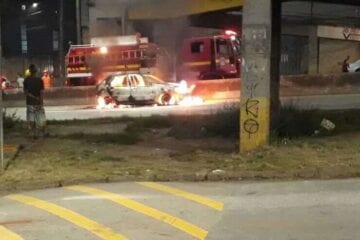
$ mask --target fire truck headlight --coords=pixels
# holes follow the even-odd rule
[[[108,48],[104,46],[100,48],[100,53],[103,54],[107,54],[108,52]]]

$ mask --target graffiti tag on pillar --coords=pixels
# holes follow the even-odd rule
[[[256,30],[253,30],[252,33],[252,40],[254,48],[255,53],[261,55],[266,55],[267,50],[266,52],[267,47],[266,43],[267,37],[266,29],[260,29]]]
[[[255,92],[257,87],[258,87],[259,84],[257,83],[253,83],[251,84],[246,86],[247,91],[249,92],[250,98],[253,98]]]
[[[259,105],[260,101],[259,100],[251,99],[249,98],[246,103],[246,113],[247,115],[251,115],[252,117],[257,118],[259,117]]]
[[[251,135],[255,134],[259,131],[260,127],[259,122],[254,119],[247,119],[244,123],[243,128],[244,126],[244,130],[247,134],[248,132],[249,138],[251,138]]]
[[[245,111],[247,119],[247,120],[244,121],[243,126],[244,131],[248,134],[249,138],[252,138],[250,137],[258,132],[260,128],[260,125],[258,121],[259,115],[259,107],[260,101],[256,99],[252,98],[248,98],[246,101],[245,106]]]
[[[245,109],[246,119],[248,119],[244,121],[243,126],[244,131],[248,134],[249,138],[251,138],[251,136],[259,132],[260,127],[259,120],[258,122],[260,107],[260,102],[258,99],[254,98],[255,92],[260,83],[256,82],[253,82],[246,85],[247,94],[250,96],[246,101],[245,105]]]

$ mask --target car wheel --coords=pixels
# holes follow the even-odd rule
[[[158,104],[163,105],[169,105],[172,97],[171,96],[169,93],[164,93],[160,95],[158,99]]]
[[[356,72],[360,72],[360,69],[356,69],[355,73]]]

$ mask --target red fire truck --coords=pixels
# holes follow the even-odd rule
[[[241,57],[240,49],[241,45],[239,34],[231,30],[226,30],[223,35],[216,36],[192,38],[184,40],[180,57],[179,65],[177,74],[179,79],[191,79],[208,80],[213,79],[236,78],[240,77]]]
[[[157,46],[148,42],[147,38],[143,38],[139,35],[134,35],[130,36],[123,36],[96,38],[91,38],[91,44],[87,45],[71,45],[66,57],[66,63],[67,75],[66,86],[74,86],[95,85],[100,80],[113,73],[126,72],[138,72],[142,70],[147,73],[151,68],[155,67],[156,59]]]

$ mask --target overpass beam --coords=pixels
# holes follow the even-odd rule
[[[279,107],[279,67],[280,51],[281,29],[281,1],[275,0],[246,0],[243,10],[243,43],[243,50],[241,94],[240,129],[240,151],[245,152],[253,150],[261,146],[269,144],[270,140],[270,126],[271,112],[276,115]]]

